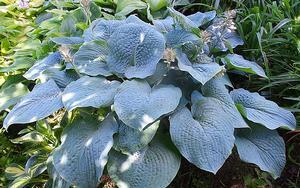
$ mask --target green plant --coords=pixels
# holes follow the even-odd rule
[[[26,124],[43,120],[60,109],[66,109],[65,116],[59,123],[64,128],[60,146],[54,149],[48,160],[48,170],[51,177],[49,184],[55,187],[66,187],[73,185],[80,187],[96,187],[102,174],[108,174],[119,187],[166,187],[176,175],[180,165],[180,153],[190,162],[204,170],[215,173],[223,164],[235,145],[242,160],[256,164],[263,170],[269,172],[275,177],[279,176],[285,164],[285,153],[284,142],[275,129],[282,127],[294,130],[296,122],[292,114],[256,93],[251,93],[243,89],[234,89],[226,73],[255,74],[262,77],[267,77],[259,65],[234,53],[234,48],[244,43],[236,32],[233,20],[235,12],[229,11],[217,16],[215,11],[184,16],[173,8],[166,9],[169,16],[164,19],[156,19],[146,12],[147,17],[153,21],[153,26],[132,15],[125,19],[115,20],[95,19],[83,33],[74,28],[78,20],[71,18],[66,21],[67,34],[52,37],[51,41],[57,44],[59,50],[36,62],[23,76],[29,80],[36,80],[38,84],[15,105],[5,118],[3,125],[7,130],[12,124]],[[126,9],[124,15],[132,12]],[[86,11],[84,17],[91,14]],[[45,165],[44,161],[40,164]]]

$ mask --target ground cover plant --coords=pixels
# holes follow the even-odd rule
[[[250,92],[242,88],[235,88],[230,79],[233,75],[246,76],[250,75],[267,79],[264,69],[258,64],[236,53],[235,48],[244,44],[236,29],[234,22],[236,10],[219,13],[215,11],[199,12],[186,16],[174,9],[174,3],[163,3],[157,7],[150,3],[141,2],[141,6],[117,5],[116,16],[90,8],[98,6],[88,1],[82,1],[81,6],[65,14],[55,9],[59,15],[49,20],[57,24],[62,22],[54,20],[63,15],[63,23],[59,30],[46,30],[46,41],[50,42],[54,50],[35,62],[23,75],[31,85],[30,92],[6,107],[8,113],[3,122],[3,127],[9,131],[16,126],[26,128],[21,131],[22,138],[12,140],[16,143],[36,144],[40,152],[28,151],[32,155],[24,168],[15,165],[8,169],[19,173],[11,173],[11,179],[16,178],[13,186],[26,185],[29,181],[50,187],[97,187],[100,183],[100,178],[107,175],[120,187],[167,187],[176,175],[179,169],[182,157],[199,168],[215,174],[220,169],[235,147],[241,160],[257,165],[260,169],[269,173],[275,178],[279,177],[286,161],[284,141],[277,132],[278,128],[293,130],[297,127],[293,114],[255,92]],[[36,182],[34,178],[47,170],[49,175]],[[138,15],[128,15],[133,11],[138,11]],[[97,14],[105,16],[97,19]],[[30,124],[29,128],[21,124]],[[164,10],[155,11],[160,8]]]

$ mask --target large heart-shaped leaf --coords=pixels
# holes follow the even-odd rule
[[[21,83],[16,83],[18,84],[13,84],[8,86],[4,88],[1,88],[0,93],[0,112],[11,106],[16,104],[21,98],[23,96],[29,92],[28,88],[23,84]]]
[[[179,50],[176,51],[176,55],[178,62],[178,66],[180,70],[185,71],[192,75],[196,80],[203,84],[204,84],[211,79],[217,74],[223,70],[224,68],[213,61],[211,58],[204,54],[196,60],[195,61],[197,62],[191,62],[188,58],[186,54]]]
[[[69,84],[65,89],[62,95],[62,100],[64,104],[68,111],[70,111],[77,107],[87,107],[89,106],[97,108],[102,107],[110,106],[113,102],[114,97],[121,82],[115,81],[109,81],[104,78],[96,77],[91,77],[85,76]]]
[[[229,54],[225,57],[225,61],[222,62],[228,63],[227,64],[228,66],[233,68],[239,70],[249,73],[256,74],[263,77],[267,78],[264,71],[262,67],[260,67],[257,63],[250,61],[249,61],[245,59],[240,55],[234,54]]]
[[[225,85],[226,83],[226,79],[225,81],[223,80],[227,78],[221,77],[216,77],[207,82],[202,88],[202,92],[204,96],[208,97],[212,97],[218,99],[219,105],[219,106],[225,113],[227,117],[231,119],[231,123],[234,128],[244,128],[248,127],[247,123],[244,120],[242,116],[235,105],[235,104],[230,95],[228,90]]]
[[[160,121],[155,122],[146,129],[142,131],[132,128],[123,123],[124,122],[119,121],[119,126],[118,133],[114,138],[114,149],[126,154],[132,154],[145,147],[150,143],[154,136],[159,126]]]
[[[92,76],[102,75],[103,76],[107,76],[111,75],[105,62],[105,59],[108,53],[107,45],[105,41],[92,41],[94,42],[90,42],[83,44],[80,48],[74,55],[74,64],[77,68],[80,73],[86,74]]]
[[[19,103],[18,102],[4,120],[3,127],[7,129],[9,125],[19,123],[30,123],[44,118],[50,115],[64,106],[61,99],[61,91],[53,80],[49,80],[49,81],[42,84],[36,85],[32,91],[21,99]]]
[[[36,62],[23,76],[27,79],[30,80],[34,80],[41,76],[42,72],[46,70],[53,69],[61,69],[62,67],[61,63],[62,59],[62,57],[60,53],[58,52],[56,52],[49,55],[40,61]]]
[[[259,166],[262,170],[270,172],[275,178],[279,177],[285,165],[286,160],[285,153],[285,146],[284,141],[278,134],[276,130],[269,130],[259,125],[255,125],[250,128],[252,129],[239,130],[236,135],[236,140],[235,144],[236,144],[239,155],[242,160],[249,163],[253,163]]]
[[[147,147],[130,155],[123,154],[115,151],[113,151],[109,154],[108,171],[109,175],[116,183],[119,188],[137,187],[150,188],[154,187],[157,188],[162,188],[167,187],[177,173],[179,169],[180,165],[180,157],[174,149],[173,151],[172,144],[168,142],[165,137],[159,138],[156,137]]]
[[[117,29],[111,36],[108,42],[109,51],[109,55],[107,59],[107,63],[111,71],[123,75],[128,78],[144,78],[151,75],[155,72],[156,65],[162,57],[165,47],[165,40],[162,34],[157,31],[150,25],[133,23],[128,23],[130,24],[123,25],[117,28]]]
[[[178,105],[182,94],[180,89],[171,85],[159,85],[152,88],[149,85],[146,81],[138,80],[133,80],[131,81],[126,81],[120,86],[119,90],[114,99],[115,99],[114,104],[115,110],[119,118],[127,125],[133,128],[141,130],[165,114],[172,112]]]
[[[284,127],[292,130],[296,128],[296,122],[295,118],[292,113],[285,109],[281,108],[275,103],[264,98],[257,93],[252,93],[246,90],[242,89],[237,89],[230,92],[231,96],[234,101],[240,108],[242,114],[248,119],[253,122],[261,124],[270,129],[276,129],[280,127]]]
[[[108,153],[113,145],[113,134],[117,132],[117,123],[113,116],[109,115],[100,125],[96,120],[79,118],[74,120],[66,129],[62,137],[62,144],[53,152],[53,163],[60,176],[72,184],[81,187],[96,187],[102,174],[105,165],[106,165]]]
[[[183,156],[189,161],[201,169],[215,173],[219,170],[229,156],[234,145],[234,130],[231,119],[227,117],[226,113],[220,107],[217,99],[208,97],[202,97],[194,100],[193,98],[192,113],[186,108],[183,108],[170,116],[170,132],[172,140]]]

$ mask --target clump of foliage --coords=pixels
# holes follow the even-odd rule
[[[242,88],[234,89],[227,74],[253,74],[267,79],[265,72],[257,63],[245,59],[240,55],[234,53],[234,48],[243,44],[243,40],[238,36],[233,20],[236,11],[229,11],[219,15],[214,11],[202,13],[198,12],[187,17],[171,7],[166,10],[168,16],[163,19],[155,19],[147,14],[153,24],[148,23],[133,15],[129,16],[125,19],[97,19],[90,23],[89,11],[83,11],[83,17],[89,27],[82,32],[74,29],[61,36],[51,37],[51,41],[57,44],[58,49],[33,65],[24,75],[27,80],[36,81],[37,85],[14,105],[4,120],[3,125],[5,129],[22,124],[37,123],[34,133],[48,136],[40,139],[42,143],[44,139],[48,140],[43,146],[47,146],[40,155],[46,157],[47,161],[36,162],[36,158],[28,160],[33,170],[27,170],[19,176],[38,175],[47,170],[51,177],[46,185],[54,187],[68,187],[72,185],[80,187],[96,187],[102,174],[108,174],[119,187],[166,187],[179,171],[181,155],[201,169],[214,173],[218,171],[236,146],[240,158],[244,161],[258,165],[262,170],[270,172],[274,178],[279,176],[285,164],[285,149],[283,140],[277,133],[276,128],[295,129],[295,118],[291,113],[256,93],[252,93]],[[56,133],[49,126],[49,116],[56,112],[62,116],[53,122],[60,128],[64,128],[59,146]],[[78,20],[71,18],[66,21],[66,28],[72,28]],[[46,154],[53,150],[51,156]]]

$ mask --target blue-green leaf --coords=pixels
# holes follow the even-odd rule
[[[187,16],[193,23],[199,27],[206,24],[207,23],[214,19],[216,15],[216,11],[211,11],[207,12],[203,12],[205,13],[199,12],[198,12],[194,14]]]
[[[38,78],[42,75],[43,71],[53,69],[58,69],[58,70],[62,68],[62,63],[61,65],[62,58],[61,54],[58,52],[54,52],[46,57],[40,61],[36,62],[23,76],[27,79],[30,80],[34,80]]]
[[[240,70],[245,72],[259,75],[259,76],[267,78],[267,77],[262,67],[260,67],[257,63],[250,61],[249,61],[245,59],[241,56],[236,54],[229,54],[225,57],[225,61],[222,62],[229,64],[229,67],[233,67],[235,69]]]
[[[159,126],[160,121],[155,122],[146,129],[142,131],[132,128],[123,123],[124,122],[119,121],[119,127],[118,132],[114,137],[114,149],[121,152],[125,154],[132,154],[145,147],[150,143],[154,136]]]
[[[96,187],[102,174],[105,165],[106,165],[108,153],[113,145],[113,134],[117,132],[117,123],[113,116],[109,115],[100,125],[95,120],[78,118],[73,121],[69,127],[67,127],[62,136],[62,144],[53,152],[53,163],[55,168],[61,177],[70,183],[79,187]]]
[[[281,108],[275,103],[264,98],[257,93],[252,93],[246,90],[242,89],[236,89],[230,93],[232,98],[236,104],[241,105],[242,114],[248,119],[253,122],[261,124],[270,129],[275,129],[280,127],[284,127],[292,130],[296,128],[296,122],[295,118],[292,113],[285,109]]]
[[[229,156],[234,145],[234,129],[230,120],[219,105],[217,99],[204,97],[200,100],[196,100],[192,107],[192,114],[187,108],[183,108],[170,116],[170,132],[172,140],[183,156],[190,162],[194,164],[201,169],[214,173],[216,173],[221,167]]]
[[[52,79],[47,82],[42,84],[36,85],[32,91],[21,99],[19,103],[18,102],[4,120],[3,127],[7,129],[9,125],[18,123],[19,124],[30,123],[44,118],[50,115],[64,106],[61,99],[61,91]]]
[[[122,121],[127,125],[133,128],[141,130],[145,128],[148,125],[154,122],[163,115],[171,112],[176,109],[179,103],[182,94],[180,89],[172,85],[158,85],[151,88],[147,82],[142,80],[134,80],[130,81],[126,81],[120,86],[119,90],[114,99],[114,107],[117,114],[121,121]]]
[[[108,53],[107,45],[105,41],[93,41],[83,44],[79,49],[74,55],[74,64],[77,68],[80,73],[86,74],[92,76],[102,75],[103,76],[108,76],[112,74],[110,72],[105,61],[105,59]]]
[[[123,75],[128,78],[144,78],[153,74],[155,71],[156,66],[160,59],[162,58],[165,47],[165,40],[162,34],[157,31],[150,25],[133,23],[130,23],[125,25],[121,26],[113,33],[108,42],[109,51],[109,55],[107,59],[107,63],[111,71]]]
[[[55,37],[50,39],[57,44],[62,45],[71,45],[80,44],[84,42],[83,38],[79,37]]]
[[[259,125],[255,125],[250,128],[252,129],[238,130],[236,136],[236,140],[235,144],[237,148],[240,158],[244,161],[249,163],[253,163],[259,166],[261,170],[263,170],[271,173],[274,178],[279,177],[285,165],[286,160],[285,153],[285,146],[284,141],[278,134],[276,130],[269,130]]]
[[[116,16],[125,16],[134,11],[135,10],[145,9],[147,8],[147,4],[144,2],[140,0],[118,0],[117,3]]]
[[[113,102],[114,97],[121,82],[115,81],[109,81],[104,78],[96,77],[91,77],[85,76],[69,84],[65,89],[62,95],[62,100],[64,104],[68,111],[70,111],[75,108],[80,107],[87,107],[89,106],[97,108],[103,107],[110,106]]]
[[[216,63],[211,58],[204,54],[200,55],[199,54],[199,58],[197,58],[196,62],[192,62],[188,59],[187,55],[182,52],[179,50],[176,51],[176,55],[178,62],[178,66],[180,70],[185,71],[192,75],[196,80],[203,84],[204,84],[211,79],[217,74],[223,70],[224,68]]]
[[[228,118],[230,118],[231,123],[234,128],[244,128],[248,127],[247,123],[244,120],[242,116],[235,105],[234,101],[233,101],[225,84],[227,83],[223,79],[223,77],[218,77],[220,78],[214,78],[207,82],[202,88],[202,92],[204,96],[208,97],[212,97],[218,99],[219,103],[219,107],[223,110]]]
[[[141,150],[129,155],[124,154],[114,151],[109,154],[108,171],[109,175],[116,183],[119,188],[129,188],[127,187],[138,188],[142,187],[145,188],[163,188],[168,186],[172,180],[176,175],[179,169],[180,165],[180,157],[177,153],[173,151],[172,145],[168,142],[165,142],[167,138],[163,137],[158,139],[157,136],[149,145]]]
[[[171,31],[166,34],[166,39],[167,43],[166,44],[167,46],[172,48],[179,47],[187,43],[191,43],[200,45],[201,43],[201,39],[196,35],[187,31],[180,29],[176,29]]]

